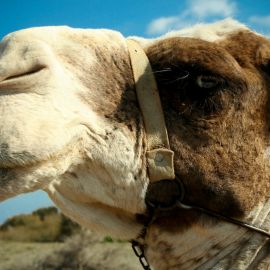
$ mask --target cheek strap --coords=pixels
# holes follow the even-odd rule
[[[147,141],[147,151],[146,155],[148,167],[148,173],[150,182],[154,182],[166,179],[175,179],[173,156],[174,158],[174,152],[170,148],[168,136],[162,107],[157,86],[149,60],[144,51],[138,43],[132,39],[128,39],[127,42],[134,79],[138,102],[142,113]]]

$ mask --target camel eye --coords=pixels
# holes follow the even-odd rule
[[[207,76],[199,75],[197,78],[196,82],[197,84],[200,88],[209,89],[214,88],[218,86],[220,82],[216,77],[211,76]]]

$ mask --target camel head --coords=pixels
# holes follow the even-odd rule
[[[107,30],[87,30],[64,27],[45,27],[22,30],[11,34],[2,39],[0,50],[0,90],[1,123],[0,148],[0,199],[3,200],[21,193],[41,189],[46,190],[54,201],[65,213],[86,226],[119,235],[128,237],[139,232],[141,225],[136,223],[135,214],[146,210],[143,199],[147,184],[146,164],[144,164],[143,125],[134,90],[133,76],[126,45],[126,40],[119,33]]]
[[[64,27],[44,27],[27,29],[10,34],[0,42],[0,200],[39,189],[45,190],[56,204],[65,214],[86,227],[122,238],[130,239],[136,237],[143,227],[137,216],[146,212],[144,199],[149,182],[145,155],[147,142],[141,112],[137,101],[132,70],[126,40],[120,33],[107,30],[87,30]],[[185,185],[187,203],[197,205],[268,229],[267,220],[269,209],[270,144],[269,135],[270,41],[231,19],[211,25],[199,25],[189,29],[173,32],[152,41],[134,37],[144,49],[150,61],[159,90],[171,147],[175,154],[175,177]],[[201,213],[183,210],[174,210],[172,214],[161,215],[153,223],[146,238],[149,244],[147,254],[156,261],[159,269],[192,269],[205,262],[223,248],[230,239],[235,240],[236,236],[245,233],[245,229],[219,221]],[[171,260],[160,263],[156,258],[162,258],[165,253]]]

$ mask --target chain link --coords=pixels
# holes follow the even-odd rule
[[[177,199],[165,204],[161,203],[153,202],[147,196],[146,198],[147,212],[143,221],[144,225],[140,233],[136,239],[135,240],[131,240],[132,248],[136,256],[138,257],[141,264],[144,270],[151,270],[151,268],[146,257],[144,252],[145,246],[145,245],[140,243],[142,242],[138,241],[139,238],[143,243],[145,241],[145,237],[149,226],[154,220],[156,216],[156,214],[168,211],[176,207],[176,205]]]
[[[132,244],[132,248],[136,256],[138,257],[141,264],[144,270],[151,270],[150,266],[145,256],[144,251],[144,246],[142,245],[138,242],[134,240],[130,243]]]

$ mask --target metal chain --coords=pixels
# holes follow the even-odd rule
[[[131,240],[131,242],[132,248],[135,254],[139,259],[140,263],[142,266],[144,270],[151,270],[150,264],[149,263],[146,257],[144,252],[145,248],[145,245],[141,243],[144,243],[147,232],[148,227],[155,217],[155,213],[156,209],[149,206],[147,207],[147,212],[145,216],[143,221],[144,225],[140,233],[137,237],[136,239]]]
[[[144,225],[140,233],[136,239],[131,241],[132,248],[135,254],[139,259],[140,262],[144,270],[151,270],[150,264],[149,263],[144,253],[145,245],[140,243],[139,239],[143,242],[145,241],[145,237],[149,226],[154,220],[156,216],[157,213],[161,212],[165,212],[174,208],[175,208],[176,204],[175,201],[170,204],[165,206],[161,204],[152,203],[147,197],[146,199],[147,211],[146,216],[146,220],[144,220]]]
[[[144,246],[138,242],[134,240],[130,243],[132,244],[132,248],[136,256],[138,257],[141,264],[144,270],[151,270],[150,266],[145,256],[144,251]]]

